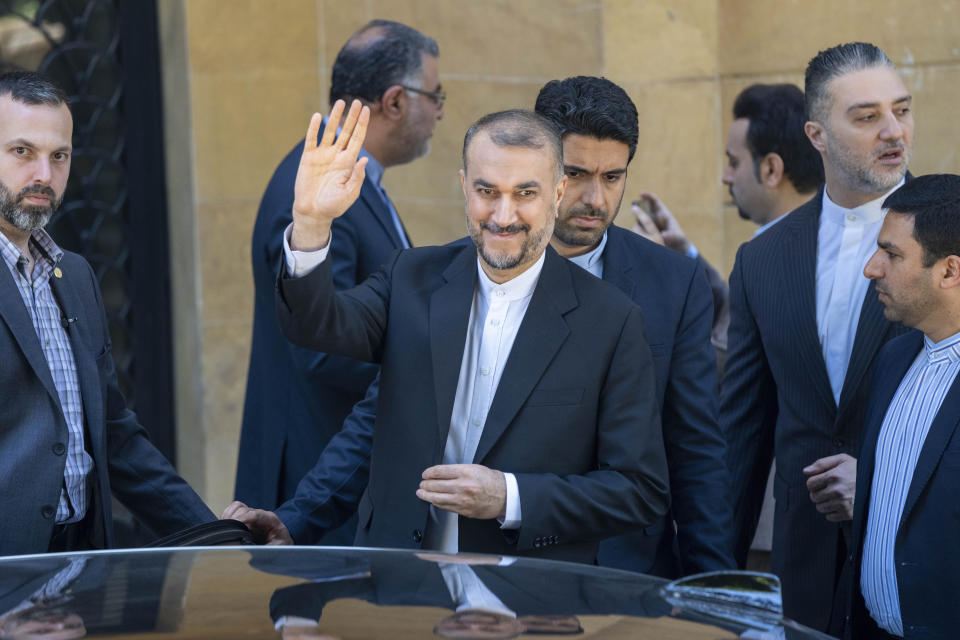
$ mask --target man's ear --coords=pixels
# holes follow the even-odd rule
[[[460,169],[459,172],[460,179],[463,193],[465,198],[467,198],[467,189],[465,179],[466,178],[464,169]]]
[[[555,205],[555,218],[559,218],[559,206],[562,201],[566,186],[567,182],[567,176],[564,174],[558,183],[557,188],[557,197]]]
[[[804,130],[813,147],[822,153],[825,149],[825,139],[826,133],[824,127],[818,122],[810,120],[806,122],[804,126]]]
[[[782,157],[778,153],[771,152],[766,155],[761,162],[760,167],[760,180],[763,185],[769,188],[774,188],[778,187],[784,176],[784,165]]]
[[[399,85],[394,85],[386,89],[378,102],[380,112],[383,116],[392,121],[402,121],[405,117],[408,106],[408,97],[404,89]]]
[[[960,287],[960,257],[953,255],[949,255],[943,259],[943,273],[940,284],[941,288],[946,289]]]

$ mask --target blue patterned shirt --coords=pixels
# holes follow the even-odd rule
[[[57,267],[64,253],[43,229],[32,232],[29,245],[34,262],[32,273],[27,273],[27,259],[16,245],[0,232],[0,252],[16,283],[37,335],[54,383],[68,430],[64,482],[59,499],[56,517],[57,524],[81,521],[87,510],[86,477],[93,468],[93,461],[84,447],[82,402],[76,365],[68,334],[62,323],[63,315],[52,291],[50,280],[60,271]]]
[[[903,636],[903,632],[894,556],[896,536],[918,459],[931,425],[960,369],[960,332],[935,344],[925,335],[923,349],[918,355],[901,382],[887,410],[878,436],[864,544],[860,582],[862,594],[871,616],[881,628],[895,635]]]

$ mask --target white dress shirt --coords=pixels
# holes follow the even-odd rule
[[[477,446],[505,364],[539,278],[546,257],[543,253],[536,263],[514,279],[502,284],[496,284],[488,278],[477,260],[478,284],[474,294],[450,426],[442,460],[443,464],[472,463]],[[424,548],[453,552],[458,552],[458,515],[432,506],[424,537]],[[287,273],[298,278],[308,273],[326,259],[330,245],[315,251],[294,251],[289,246],[292,223],[284,232],[283,243]],[[518,485],[513,473],[504,472],[507,493],[505,515],[501,527],[505,529],[520,529],[522,516]]]
[[[876,249],[877,238],[886,211],[881,206],[885,198],[901,185],[902,182],[882,196],[853,209],[847,209],[833,202],[825,190],[818,232],[816,281],[816,320],[822,351],[835,400],[838,405],[858,326],[860,313],[869,283],[862,270]]]
[[[442,460],[442,464],[463,464],[472,462],[507,359],[539,278],[546,254],[528,269],[508,282],[497,284],[489,279],[477,261],[478,283],[474,294],[449,431]],[[458,552],[458,514],[431,506],[425,534],[425,547],[450,552]],[[518,529],[522,520],[518,487],[513,473],[505,473],[507,489],[506,511],[502,529]]]
[[[887,410],[878,436],[863,551],[860,584],[868,611],[881,628],[895,635],[903,636],[894,554],[896,537],[918,459],[931,426],[960,369],[960,334],[956,334],[936,344],[925,336],[924,346],[901,382]]]

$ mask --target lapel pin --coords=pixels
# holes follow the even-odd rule
[[[53,272],[54,276],[59,279],[62,278],[63,273],[59,267],[55,267],[54,271]]]

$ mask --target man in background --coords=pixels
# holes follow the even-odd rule
[[[5,517],[0,518],[0,556],[113,547],[111,496],[115,496],[141,521],[160,537],[215,519],[213,514],[151,443],[118,389],[106,317],[96,277],[90,265],[80,256],[59,248],[44,228],[61,201],[70,172],[73,122],[64,92],[37,73],[17,72],[0,75],[0,344],[0,388],[6,390],[0,408],[0,503]]]
[[[754,533],[772,458],[777,454],[773,490],[776,503],[771,566],[783,582],[784,615],[816,629],[838,631],[846,607],[843,602],[834,603],[834,593],[843,563],[849,552],[849,524],[853,503],[850,479],[855,475],[867,397],[866,375],[880,347],[900,330],[885,319],[874,289],[861,272],[872,253],[885,212],[884,198],[903,183],[910,157],[913,132],[911,97],[889,59],[878,47],[865,43],[851,43],[821,51],[808,64],[805,81],[806,134],[823,159],[826,187],[812,200],[739,249],[730,282],[731,317],[728,356],[722,389],[721,422],[728,439],[734,503],[737,560],[742,564]]]
[[[330,438],[339,431],[344,419],[375,377],[377,366],[340,356],[310,351],[291,345],[281,334],[274,309],[275,278],[282,254],[282,231],[291,221],[295,175],[303,146],[300,142],[280,164],[269,183],[258,212],[252,244],[255,296],[254,325],[235,491],[236,498],[252,505],[272,509],[294,496],[298,481],[311,469]],[[358,200],[334,223],[335,239],[330,249],[335,288],[347,290],[377,270],[393,252],[411,245],[397,212],[380,183],[385,169],[410,162],[428,153],[430,137],[438,120],[442,118],[444,97],[438,78],[438,46],[433,40],[410,27],[394,22],[374,19],[353,35],[339,52],[332,73],[329,101],[358,99],[371,108],[370,126],[362,154],[368,161],[366,178]],[[355,531],[355,520],[317,542],[350,545]]]

